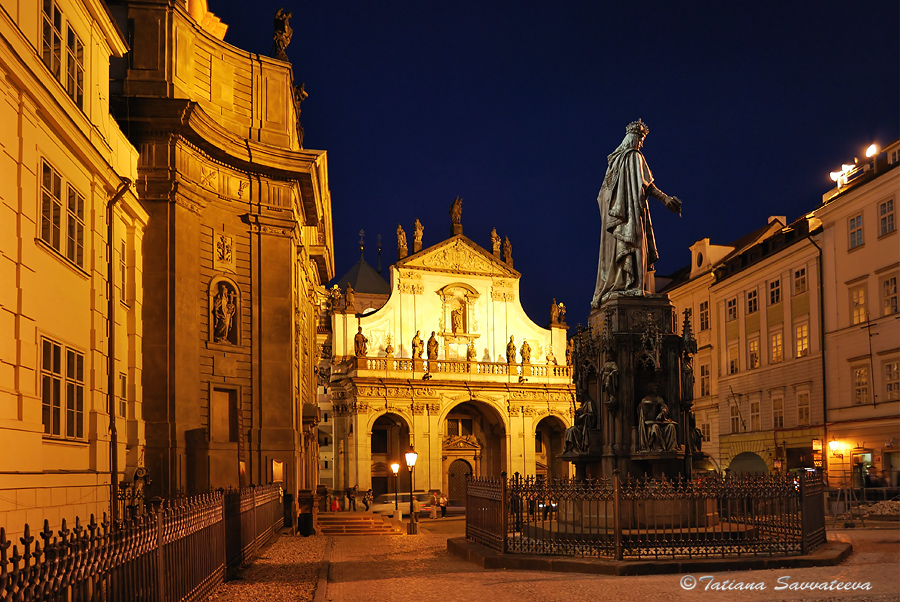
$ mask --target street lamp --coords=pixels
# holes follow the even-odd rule
[[[394,462],[390,464],[390,465],[395,481],[395,514],[398,509],[398,474],[400,466],[399,462]]]
[[[409,450],[405,455],[406,463],[410,473],[410,521],[408,527],[408,535],[417,534],[417,516],[414,515],[414,482],[413,469],[417,459],[417,454],[411,445]]]

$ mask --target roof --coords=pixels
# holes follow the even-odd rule
[[[389,295],[391,291],[389,283],[374,269],[367,263],[362,255],[359,260],[345,275],[335,282],[344,291],[349,283],[355,292],[366,294]]]

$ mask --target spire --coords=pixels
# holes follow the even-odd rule
[[[365,232],[362,228],[359,232],[360,240],[359,239],[360,258],[362,261],[363,257],[364,245],[364,240]]]
[[[382,246],[381,245],[381,234],[378,234],[377,237],[378,263],[377,261],[377,272],[379,275],[382,274],[381,255]]]

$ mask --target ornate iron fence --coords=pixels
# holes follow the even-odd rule
[[[139,602],[191,601],[205,599],[225,577],[226,570],[247,560],[283,522],[279,487],[269,485],[230,492],[216,492],[162,503],[159,507],[112,525],[104,518],[98,524],[93,515],[85,527],[77,517],[74,528],[69,529],[65,520],[55,533],[46,520],[36,542],[27,523],[21,538],[22,552],[6,538],[5,529],[0,528],[0,602],[43,601],[101,602],[125,600]]]
[[[502,552],[603,557],[625,559],[798,555],[809,552],[825,542],[824,501],[821,475],[808,473],[796,478],[776,475],[712,476],[681,480],[627,479],[578,480],[507,477],[469,479],[467,494],[467,538]]]

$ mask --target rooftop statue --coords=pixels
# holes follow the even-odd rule
[[[462,199],[457,196],[451,205],[450,209],[451,223],[457,225],[461,224]]]
[[[608,167],[598,198],[602,224],[597,281],[592,306],[596,308],[613,292],[621,291],[639,294],[652,292],[648,275],[658,257],[647,200],[650,196],[661,201],[673,212],[681,215],[681,200],[665,194],[656,187],[652,174],[641,151],[645,137],[650,131],[640,119],[626,126],[626,136],[616,150],[608,156]]]
[[[273,49],[273,57],[277,60],[289,62],[288,56],[286,54],[285,49],[290,43],[293,31],[289,23],[292,13],[286,12],[283,8],[279,8],[276,13],[274,18]]]

